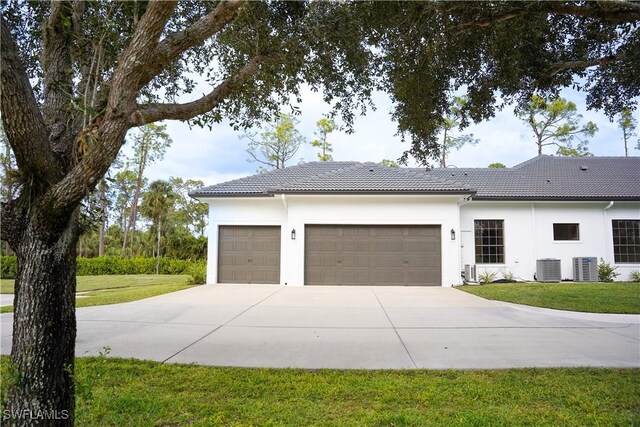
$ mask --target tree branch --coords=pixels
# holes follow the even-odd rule
[[[539,9],[530,9],[528,4],[524,2],[517,5],[517,9],[513,10],[485,19],[472,21],[460,24],[454,28],[457,30],[463,30],[467,28],[484,28],[498,23],[507,21],[520,16],[533,14],[540,15],[549,14],[568,15],[617,22],[632,22],[640,20],[640,5],[625,1],[613,0],[605,1],[596,2],[596,7],[565,4],[558,2],[542,2],[543,7]]]
[[[0,52],[0,109],[7,138],[15,155],[18,167],[24,177],[46,182],[50,184],[58,180],[62,174],[58,163],[49,146],[47,128],[40,112],[24,67],[19,58],[17,47],[3,18],[1,18],[1,38],[2,48]]]
[[[160,42],[153,56],[153,62],[149,67],[145,69],[145,74],[140,78],[138,86],[142,88],[158,74],[169,64],[181,54],[190,48],[200,44],[210,37],[217,33],[236,18],[240,9],[247,0],[231,0],[220,2],[213,11],[203,17],[186,29],[182,31],[170,34]]]
[[[147,10],[138,23],[131,41],[123,53],[112,78],[105,116],[98,126],[91,130],[90,139],[80,161],[66,175],[63,179],[51,187],[38,201],[38,222],[49,225],[45,232],[54,233],[63,230],[70,215],[76,208],[81,199],[93,189],[115,159],[119,150],[124,143],[127,130],[132,126],[127,117],[136,109],[135,100],[139,92],[137,88],[137,81],[154,56],[149,53],[154,52],[161,34],[176,5],[175,1],[158,1],[149,3]]]
[[[250,80],[259,70],[260,63],[264,61],[265,57],[259,54],[254,57],[241,69],[235,74],[214,88],[211,92],[197,100],[188,103],[180,104],[169,104],[153,103],[140,105],[136,113],[132,115],[132,121],[134,126],[138,126],[162,120],[188,120],[196,116],[210,111],[214,108],[230,93],[238,86]]]
[[[600,58],[591,59],[587,60],[571,61],[562,62],[551,64],[549,74],[550,77],[554,76],[561,72],[565,70],[572,69],[583,69],[595,66],[605,66],[613,62],[624,61],[626,56],[623,54],[618,54],[616,55],[612,55]]]
[[[176,5],[175,0],[172,1],[162,1],[150,2],[147,9],[137,25],[130,43],[122,55],[117,68],[114,72],[107,107],[107,116],[111,114],[125,114],[132,112],[135,107],[135,99],[138,94],[140,77],[146,75],[145,71],[153,62],[153,53],[157,48],[159,38]]]
[[[69,167],[74,138],[74,131],[67,121],[68,112],[72,90],[72,79],[71,50],[74,28],[67,26],[72,20],[73,11],[71,6],[68,2],[58,1],[51,1],[51,12],[44,29],[43,40],[42,63],[44,79],[44,92],[43,117],[49,132],[49,141],[52,149],[58,156],[64,165]]]

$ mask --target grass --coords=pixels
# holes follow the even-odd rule
[[[490,284],[479,286],[461,286],[456,288],[488,299],[541,307],[584,312],[603,313],[640,314],[640,283],[622,282],[614,282],[610,283],[508,283]]]
[[[77,290],[82,294],[76,300],[76,307],[82,307],[121,303],[134,301],[184,289],[191,287],[188,283],[190,277],[186,275],[104,275],[102,276],[78,276],[77,281]],[[1,293],[14,293],[14,280],[1,279]],[[0,307],[0,313],[13,312],[13,306]]]
[[[354,426],[507,425],[565,426],[600,425],[637,425],[640,421],[640,369],[525,369],[468,371],[358,371],[225,368],[166,364],[128,359],[94,358],[77,358],[76,369],[77,409],[76,426],[172,426],[183,425],[204,426],[215,425]],[[1,373],[7,379],[9,358],[1,357]],[[7,381],[2,382],[2,397],[6,395]]]

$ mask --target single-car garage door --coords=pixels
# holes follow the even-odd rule
[[[441,286],[441,235],[440,226],[420,225],[405,226],[401,225],[306,225],[305,230],[305,285],[392,285]]]
[[[218,272],[218,283],[247,283],[280,284],[280,250],[281,232],[279,226],[219,226]]]

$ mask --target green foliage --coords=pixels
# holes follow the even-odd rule
[[[77,276],[102,275],[128,275],[151,274],[155,274],[155,258],[146,258],[142,257],[128,258],[123,258],[115,256],[105,256],[93,258],[77,258]],[[206,260],[195,261],[174,259],[164,257],[160,259],[159,268],[159,274],[179,275],[184,274],[189,274],[188,271],[193,265],[206,265]]]
[[[633,114],[633,110],[626,108],[621,111],[618,121],[618,127],[622,130],[623,134],[623,139],[625,154],[625,156],[628,156],[629,150],[629,143],[632,138],[637,136],[636,129],[637,125],[637,121]],[[637,142],[636,149],[640,151],[640,137]]]
[[[512,272],[508,271],[503,271],[502,274],[503,279],[509,282],[514,282],[515,280],[515,276]]]
[[[554,309],[598,313],[640,314],[640,284],[620,282],[612,283],[568,283],[516,283],[512,284],[496,283],[484,286],[459,286],[458,289],[489,299]]]
[[[497,169],[501,169],[506,168],[506,165],[502,164],[504,163],[496,162],[495,162],[488,165],[488,168]]]
[[[189,284],[202,284],[206,283],[206,263],[202,262],[194,263],[187,268],[186,272],[190,277]]]
[[[278,169],[283,169],[287,161],[291,159],[297,152],[304,141],[304,138],[295,127],[300,122],[291,115],[283,114],[279,114],[275,123],[269,123],[266,125],[267,129],[259,135],[246,132],[244,137],[249,140],[247,152],[253,160],[250,160],[261,164],[259,171]]]
[[[0,278],[7,279],[14,279],[17,275],[17,257],[14,255],[10,256],[6,256],[2,255],[4,256],[0,256]]]
[[[630,279],[631,281],[636,283],[640,282],[640,270],[634,270],[630,272]]]
[[[332,119],[326,118],[322,118],[316,122],[318,130],[314,134],[318,137],[310,143],[313,147],[320,148],[320,152],[316,154],[321,162],[333,160],[332,154],[333,150],[331,143],[328,142],[327,135],[336,129],[336,123]]]
[[[576,104],[561,97],[546,99],[534,94],[529,101],[516,113],[520,119],[531,127],[535,137],[535,142],[538,148],[538,155],[543,154],[543,147],[552,145],[557,148],[556,154],[562,156],[590,156],[587,137],[593,136],[597,131],[597,127],[594,122],[581,123],[582,115],[578,114]]]
[[[381,165],[386,166],[390,168],[399,168],[399,167],[398,163],[392,160],[387,159],[383,159],[381,162]]]
[[[442,123],[439,129],[442,134],[442,141],[440,149],[440,167],[446,167],[446,157],[451,149],[459,149],[466,144],[475,145],[480,141],[473,137],[473,134],[461,134],[456,136],[452,135],[455,128],[461,130],[467,126],[469,122],[468,114],[466,110],[468,103],[468,98],[465,96],[454,96],[449,102],[447,114],[442,119]]]
[[[497,273],[492,271],[485,270],[485,271],[478,276],[479,282],[482,284],[487,284],[492,282],[495,280]]]
[[[613,267],[608,263],[601,258],[600,262],[598,265],[598,277],[601,282],[612,282],[616,277],[621,274],[616,272],[617,267]]]

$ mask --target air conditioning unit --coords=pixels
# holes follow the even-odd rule
[[[560,259],[544,258],[546,259],[538,259],[536,262],[536,277],[537,281],[544,282],[560,282],[562,278],[561,271],[561,263]]]
[[[474,264],[465,264],[464,269],[464,276],[465,282],[477,282],[477,272],[476,265]]]
[[[598,280],[597,257],[573,257],[573,263],[574,281],[581,282],[597,282]]]

